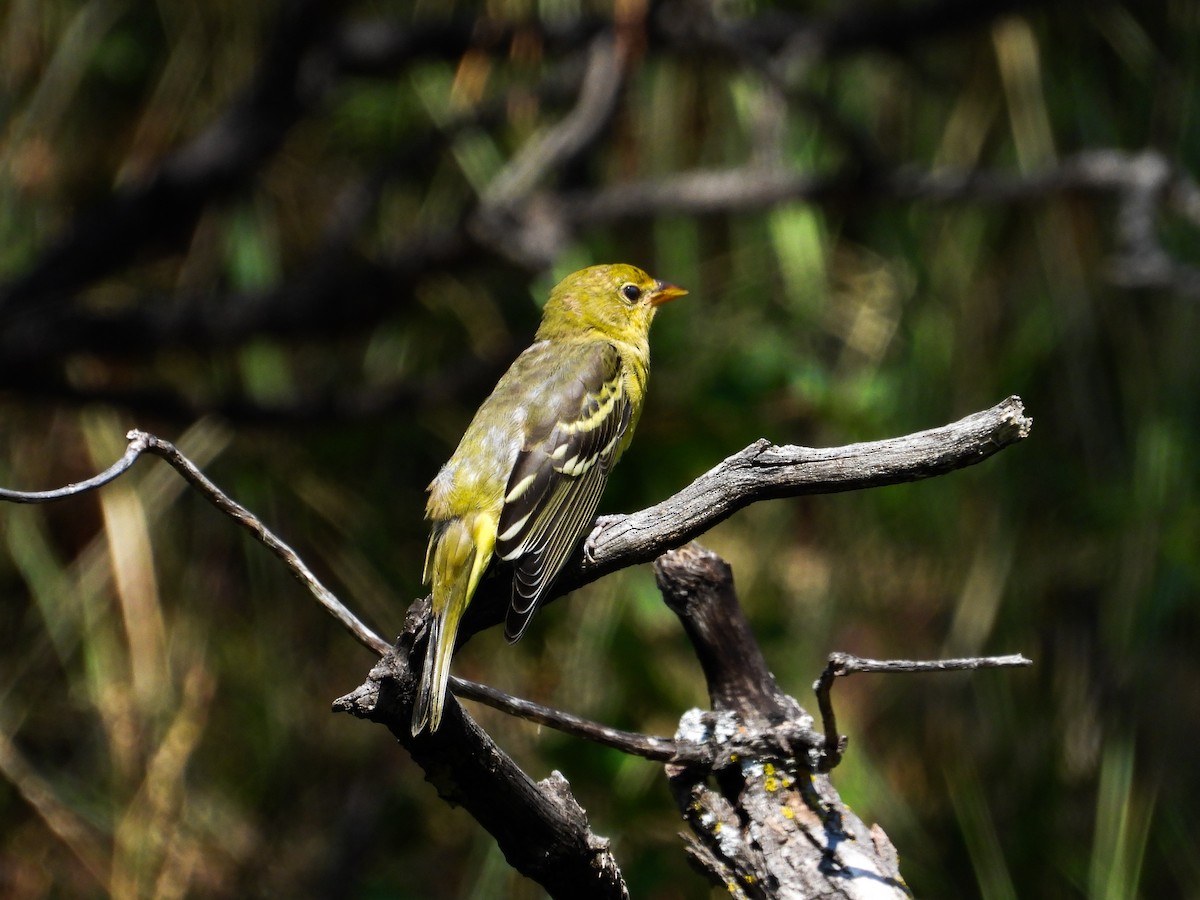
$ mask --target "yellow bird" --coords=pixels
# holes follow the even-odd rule
[[[412,721],[412,733],[437,729],[441,719],[459,622],[493,556],[514,565],[513,590],[504,633],[510,642],[518,639],[592,520],[610,471],[628,445],[641,412],[649,371],[648,333],[658,306],[688,292],[628,264],[591,266],[567,276],[551,292],[534,343],[517,358],[476,413],[455,452],[430,485],[426,516],[432,524],[423,577],[431,585],[433,619]]]

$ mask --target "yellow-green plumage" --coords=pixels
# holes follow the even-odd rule
[[[552,290],[534,343],[515,360],[474,416],[457,449],[429,487],[427,517],[433,522],[424,575],[432,590],[433,621],[413,717],[412,733],[439,727],[459,622],[493,556],[514,564],[513,595],[505,630],[510,641],[518,639],[560,570],[592,520],[610,470],[627,447],[641,411],[649,369],[648,334],[657,306],[686,292],[628,265],[591,266],[566,277]]]

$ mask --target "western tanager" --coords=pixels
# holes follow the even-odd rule
[[[534,343],[517,358],[476,413],[456,450],[430,485],[426,514],[432,524],[423,577],[431,586],[433,617],[412,723],[413,734],[439,727],[451,663],[459,622],[493,556],[514,565],[512,596],[504,633],[511,642],[520,637],[560,569],[592,521],[610,470],[628,445],[641,412],[649,369],[648,332],[658,306],[687,292],[629,265],[596,265],[568,275],[551,292]]]

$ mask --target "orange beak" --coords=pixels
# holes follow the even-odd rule
[[[648,298],[649,304],[656,307],[660,306],[677,298],[687,294],[687,290],[672,284],[660,281],[656,281],[654,290]]]

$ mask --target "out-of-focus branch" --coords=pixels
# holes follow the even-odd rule
[[[751,56],[778,66],[838,57],[869,49],[897,53],[917,43],[923,43],[966,31],[1027,8],[1044,9],[1050,5],[1046,0],[982,0],[966,3],[955,0],[940,0],[896,6],[843,6],[827,17],[784,10],[770,10],[752,18],[736,19],[722,15],[721,7],[701,0],[679,0],[661,4],[655,22],[660,40],[673,47],[710,57],[715,51],[742,61]]]
[[[562,249],[566,237],[555,229],[555,217],[539,215],[539,205],[529,203],[535,190],[546,177],[586,151],[598,141],[616,109],[628,49],[612,35],[606,34],[594,39],[576,106],[557,125],[525,145],[493,180],[485,191],[471,223],[473,234],[500,254],[535,270],[549,266]]]
[[[1156,152],[1089,151],[1035,174],[882,169],[867,150],[849,151],[844,170],[800,173],[775,163],[676,173],[651,181],[569,190],[554,182],[556,173],[599,143],[618,106],[625,68],[641,58],[631,45],[684,56],[726,47],[734,64],[777,70],[799,57],[833,56],[869,48],[891,48],[981,24],[1031,3],[1009,0],[970,4],[940,0],[893,11],[853,9],[823,17],[771,12],[747,19],[723,18],[705,3],[651,3],[644,20],[614,23],[590,17],[559,25],[462,18],[397,25],[383,20],[341,23],[339,7],[324,0],[294,0],[281,14],[273,41],[250,85],[224,114],[141,181],[120,187],[106,204],[81,218],[26,274],[0,289],[0,385],[76,402],[104,399],[179,418],[215,408],[253,416],[254,405],[233,397],[198,407],[164,387],[127,392],[84,387],[54,371],[71,352],[130,357],[182,344],[204,351],[235,346],[253,338],[283,339],[369,329],[409,301],[420,281],[433,273],[515,262],[524,272],[542,268],[586,230],[667,215],[730,215],[795,202],[834,205],[853,199],[931,202],[1026,203],[1069,190],[1111,196],[1119,204],[1111,275],[1118,283],[1200,296],[1200,269],[1174,261],[1159,241],[1158,224],[1169,213],[1200,223],[1200,189],[1192,176]],[[115,311],[71,303],[72,293],[186,234],[207,202],[245,186],[274,154],[293,125],[312,110],[345,75],[389,76],[424,58],[455,59],[469,52],[501,55],[527,38],[551,61],[537,86],[520,85],[443,126],[406,136],[396,158],[344,195],[312,263],[281,286],[261,293],[151,295]],[[575,98],[572,112],[516,152],[473,209],[461,209],[456,220],[403,244],[385,259],[365,260],[350,252],[356,236],[390,179],[417,179],[461,129],[502,122],[514,96]],[[302,400],[276,419],[368,415],[389,404]],[[854,147],[859,138],[843,133],[841,143]]]
[[[1110,149],[1085,151],[1041,171],[1026,173],[974,170],[918,170],[912,166],[884,172],[824,175],[755,166],[679,173],[664,178],[563,195],[558,210],[564,233],[620,222],[669,215],[693,216],[750,212],[794,201],[826,205],[866,198],[909,202],[1007,204],[1042,203],[1050,196],[1074,192],[1114,198],[1119,206],[1116,224],[1117,249],[1112,265],[1114,279],[1126,287],[1166,288],[1188,296],[1200,296],[1200,269],[1175,262],[1163,248],[1158,233],[1159,223],[1168,212],[1200,226],[1200,187],[1194,177],[1154,149],[1133,153]]]
[[[592,228],[671,215],[696,216],[748,212],[794,201],[832,206],[856,197],[909,202],[1009,204],[1040,203],[1053,194],[1077,193],[1111,197],[1117,202],[1116,246],[1111,265],[1112,277],[1126,286],[1172,290],[1187,296],[1200,296],[1200,270],[1172,259],[1160,244],[1157,225],[1169,213],[1200,226],[1200,183],[1155,151],[1098,150],[1081,153],[1043,171],[1023,174],[991,171],[921,171],[910,167],[874,174],[817,175],[759,166],[681,173],[654,180],[559,194],[545,189],[502,211],[510,234],[529,237],[528,250],[542,256],[560,251],[574,234]],[[190,347],[234,346],[254,336],[296,336],[368,328],[401,305],[420,279],[434,272],[482,261],[482,251],[464,224],[405,243],[386,263],[371,263],[338,256],[271,292],[189,302],[164,298],[112,314],[73,310],[68,317],[49,310],[8,323],[0,337],[0,385],[22,380],[19,375],[72,351],[125,355],[187,342]],[[477,221],[496,221],[498,207]],[[68,396],[72,388],[64,383],[57,395]]]
[[[469,50],[501,47],[519,33],[538,33],[560,52],[569,52],[600,29],[602,23],[591,18],[557,27],[466,18],[410,23],[400,27],[392,23],[358,21],[337,26],[342,7],[327,0],[294,0],[284,5],[263,60],[248,88],[209,126],[163,160],[156,169],[138,181],[118,187],[107,201],[78,217],[68,231],[45,250],[30,270],[0,289],[0,312],[7,320],[17,313],[65,298],[90,283],[122,268],[136,256],[173,251],[186,237],[205,205],[245,185],[275,153],[292,126],[324,98],[343,75],[390,75],[418,61],[432,58],[457,59]],[[127,340],[145,346],[143,330],[125,327]],[[177,339],[191,330],[181,320],[172,330]],[[294,300],[300,285],[289,285],[284,300]],[[225,309],[242,309],[232,302]]]
[[[70,381],[54,367],[35,368],[0,364],[0,384],[25,398],[76,403],[101,403],[126,410],[134,415],[189,423],[212,414],[229,423],[260,427],[299,426],[358,421],[385,416],[408,415],[458,402],[480,394],[493,384],[518,349],[505,346],[485,359],[469,358],[431,375],[368,386],[349,386],[291,394],[286,400],[268,403],[251,400],[236,391],[210,397],[165,387],[90,385]]]
[[[229,297],[219,304],[200,297],[147,301],[131,313],[107,317],[85,309],[57,310],[46,306],[140,258],[174,249],[209,201],[240,189],[272,158],[293,125],[317,106],[346,75],[389,76],[424,58],[456,59],[468,52],[499,53],[518,39],[531,38],[552,60],[576,55],[608,24],[594,17],[558,24],[461,17],[400,25],[385,20],[341,22],[341,7],[326,0],[297,0],[285,5],[260,67],[246,90],[211,125],[166,158],[144,179],[119,187],[107,202],[81,217],[24,275],[0,288],[0,314],[6,318],[0,359],[49,360],[73,349],[116,354],[183,341],[206,347],[234,343],[254,334],[320,333],[357,308],[365,295],[368,311],[350,318],[369,322],[377,286],[412,283],[404,266],[393,279],[375,277],[347,259],[304,272],[295,282],[261,296]],[[522,265],[541,265],[569,239],[572,229],[670,211],[727,212],[801,199],[817,202],[863,188],[857,177],[790,175],[756,170],[683,174],[661,182],[564,197],[530,191],[531,177],[584,150],[610,114],[620,66],[592,66],[591,89],[580,95],[575,113],[514,159],[501,183],[508,187],[520,172],[521,215],[504,217],[516,230]],[[1014,0],[969,4],[940,0],[896,11],[856,9],[826,17],[771,13],[747,19],[715,18],[709,4],[651,4],[646,22],[618,23],[630,41],[643,31],[647,47],[658,53],[707,54],[720,45],[739,49],[741,62],[801,52],[829,56],[906,43],[978,25],[1027,4]],[[462,261],[433,253],[424,269],[456,267]],[[1164,278],[1162,265],[1142,268],[1142,281]],[[485,201],[479,219],[505,205]],[[887,179],[873,178],[870,185],[886,187]],[[427,144],[416,134],[405,144]],[[648,207],[633,202],[649,195]]]
[[[249,85],[213,123],[164,159],[156,169],[139,181],[118,187],[107,201],[79,217],[68,231],[45,251],[28,273],[0,289],[0,315],[61,298],[120,268],[152,247],[161,252],[173,251],[186,237],[205,205],[242,187],[273,157],[293,125],[322,101],[345,74],[384,74],[427,58],[455,59],[474,47],[489,47],[509,40],[518,27],[465,19],[411,23],[402,29],[371,28],[367,23],[339,26],[345,5],[327,0],[292,0],[283,4],[263,59]]]
[[[371,326],[407,303],[417,283],[430,272],[466,268],[475,255],[472,244],[459,228],[424,234],[402,245],[385,261],[353,260],[340,253],[323,258],[288,283],[269,291],[228,294],[224,296],[190,295],[148,297],[131,308],[107,313],[71,308],[56,303],[15,316],[5,315],[0,302],[0,366],[37,366],[75,352],[134,357],[172,346],[212,349],[239,345],[255,337],[289,338],[306,335],[342,333]]]
[[[23,277],[0,292],[0,313],[9,315],[31,305],[61,297],[127,264],[145,245],[171,244],[184,239],[206,201],[224,194],[242,182],[273,154],[287,131],[318,94],[317,71],[309,66],[309,48],[326,37],[339,5],[328,0],[296,0],[282,7],[272,39],[250,87],[210,126],[170,156],[148,178],[118,188],[106,203],[78,218],[68,232],[52,245]]]

